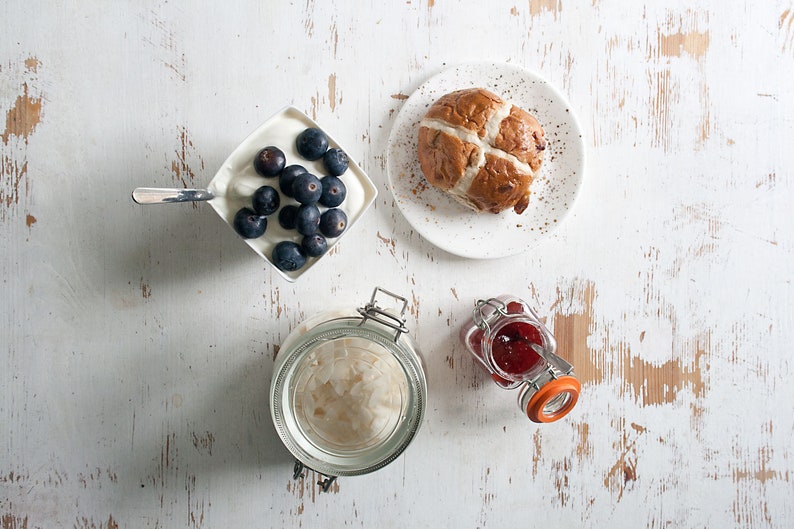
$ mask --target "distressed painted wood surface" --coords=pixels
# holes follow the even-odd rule
[[[507,527],[511,524],[557,527],[793,527],[794,523],[793,247],[794,5],[789,1],[630,2],[545,0],[478,2],[256,2],[11,2],[4,3],[0,49],[0,517],[2,529],[190,527]],[[386,189],[384,152],[391,125],[408,94],[446,65],[475,60],[504,61],[537,70],[568,96],[582,123],[588,152],[585,183],[573,213],[553,236],[526,254],[495,261],[465,261],[433,248],[410,228]],[[328,307],[360,305],[378,284],[410,299],[408,323],[425,353],[430,384],[428,417],[417,439],[397,462],[369,476],[342,479],[326,494],[320,493],[313,475],[293,482],[291,460],[270,423],[266,393],[278,344],[300,320]],[[376,182],[381,194],[364,220],[306,280],[291,285],[272,272],[205,206],[136,207],[128,196],[135,186],[205,186],[233,147],[263,120],[286,104],[296,105],[335,133]],[[503,293],[519,294],[543,314],[584,384],[581,402],[569,419],[539,427],[522,418],[511,393],[500,391],[479,372],[455,336],[475,299]]]

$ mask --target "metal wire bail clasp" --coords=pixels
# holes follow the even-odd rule
[[[405,325],[406,320],[404,316],[408,305],[407,299],[397,295],[379,287],[375,287],[370,300],[365,306],[357,309],[360,315],[364,318],[361,323],[363,324],[366,320],[370,319],[397,331],[394,337],[396,343],[401,334],[409,332]],[[377,305],[377,299],[378,292],[380,292],[402,302],[402,307],[398,315],[383,309]]]
[[[316,473],[321,475],[321,479],[317,480],[317,484],[320,488],[321,492],[328,492],[332,484],[337,480],[337,476],[333,476]],[[293,480],[301,479],[305,478],[304,470],[311,470],[300,461],[295,459],[293,470]]]
[[[490,298],[486,300],[478,300],[472,312],[474,324],[488,335],[491,331],[490,324],[500,317],[504,317],[508,315],[506,303],[496,298]],[[487,316],[484,312],[487,308],[493,309]]]
[[[549,350],[542,350],[533,345],[532,348],[546,360],[547,364],[546,369],[530,380],[524,383],[518,397],[519,407],[524,410],[532,422],[543,423],[553,422],[567,415],[577,403],[581,389],[581,385],[574,373],[574,366],[556,353],[557,346],[553,336],[543,327],[550,337]]]

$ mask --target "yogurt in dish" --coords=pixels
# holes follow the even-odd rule
[[[253,161],[257,151],[272,144],[282,150],[286,157],[286,165],[299,164],[319,178],[326,174],[321,160],[307,161],[298,154],[295,143],[296,137],[308,127],[323,128],[296,108],[289,106],[276,113],[245,139],[230,155],[213,178],[208,187],[215,197],[210,203],[217,213],[232,227],[235,213],[243,207],[251,207],[251,197],[260,186],[269,185],[278,189],[278,177],[266,178],[257,174],[253,166]],[[339,207],[347,214],[348,221],[345,231],[339,238],[328,238],[328,251],[347,233],[374,201],[377,195],[377,189],[367,175],[334,138],[324,130],[329,139],[329,146],[341,149],[347,153],[349,161],[348,169],[341,177],[348,191],[345,200]],[[289,240],[300,244],[302,236],[293,230],[286,230],[279,225],[276,214],[269,216],[267,230],[262,237],[244,240],[253,250],[273,266],[276,271],[288,281],[293,282],[318,262],[323,256],[315,258],[309,257],[306,264],[297,271],[285,272],[274,265],[271,258],[272,250],[278,242]],[[297,202],[281,193],[281,206]]]

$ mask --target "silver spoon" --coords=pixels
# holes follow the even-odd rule
[[[148,188],[143,187],[135,189],[132,193],[132,199],[139,204],[154,204],[184,202],[195,202],[212,200],[214,196],[212,192],[206,189],[190,189],[168,188]]]

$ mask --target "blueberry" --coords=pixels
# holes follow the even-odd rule
[[[239,210],[234,216],[233,225],[238,234],[244,238],[249,239],[260,237],[265,233],[267,226],[267,217],[258,214],[250,208],[245,207]]]
[[[298,152],[304,159],[312,161],[321,158],[325,153],[328,148],[328,138],[320,129],[314,128],[307,128],[296,137],[296,147]]]
[[[306,262],[306,252],[297,244],[291,241],[282,241],[277,244],[274,249],[272,255],[273,263],[280,269],[284,271],[294,271],[300,269]]]
[[[332,148],[326,151],[323,156],[323,163],[328,173],[334,176],[341,176],[348,168],[349,161],[346,153],[340,149]]]
[[[319,227],[321,233],[327,237],[332,238],[339,237],[345,230],[347,223],[347,217],[343,210],[332,208],[323,213],[321,216]]]
[[[320,198],[322,193],[322,186],[320,180],[315,176],[309,173],[303,173],[296,177],[292,187],[293,197],[302,204],[309,204],[317,202]]]
[[[281,227],[288,230],[295,229],[296,227],[296,220],[298,209],[298,207],[294,205],[285,205],[279,212],[278,217],[278,221]]]
[[[318,233],[313,233],[315,234],[305,236],[302,240],[301,245],[309,257],[318,257],[327,251],[327,241],[324,236]]]
[[[291,165],[284,168],[279,177],[279,186],[282,193],[289,197],[292,197],[292,186],[295,179],[298,175],[308,172],[303,166],[295,164],[297,165]]]
[[[262,186],[256,190],[253,196],[253,208],[259,215],[268,216],[278,210],[280,203],[280,196],[277,190],[270,186]]]
[[[275,146],[267,146],[259,151],[255,156],[253,165],[257,173],[263,176],[270,177],[276,176],[284,169],[286,162],[285,153]]]
[[[296,219],[296,228],[299,233],[303,235],[310,235],[316,232],[320,223],[321,216],[318,208],[313,204],[301,205],[297,210]]]
[[[330,208],[336,207],[342,204],[346,197],[346,187],[340,178],[333,176],[326,176],[321,179],[322,194],[319,199],[319,203]]]

